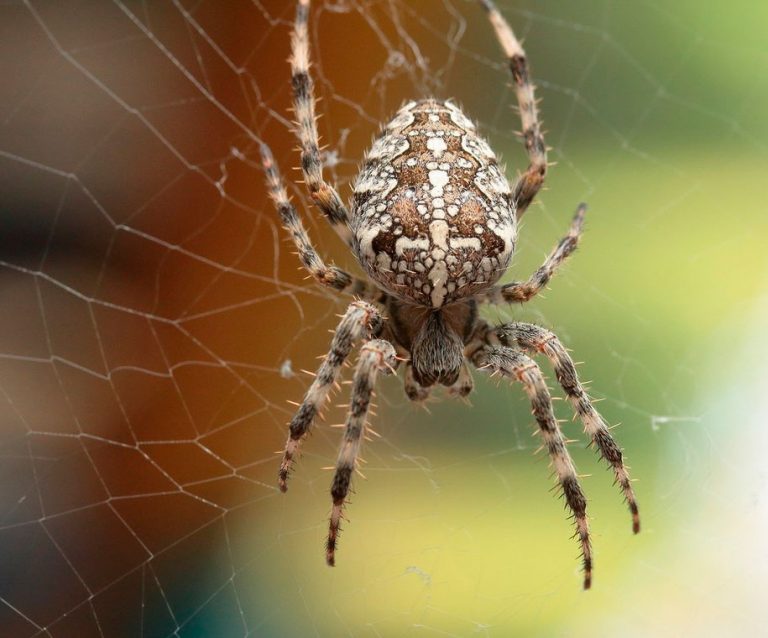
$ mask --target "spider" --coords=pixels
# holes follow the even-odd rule
[[[537,325],[515,322],[492,326],[477,315],[480,304],[527,302],[546,286],[561,263],[575,251],[581,234],[586,206],[578,206],[569,230],[530,279],[497,285],[513,257],[518,221],[542,187],[547,170],[547,155],[525,54],[511,28],[491,0],[480,0],[507,60],[514,84],[529,165],[511,187],[498,165],[495,154],[470,121],[453,102],[433,99],[406,102],[385,127],[366,155],[353,187],[353,197],[349,209],[323,176],[309,58],[308,21],[310,0],[298,0],[290,59],[294,107],[304,180],[312,199],[364,269],[367,279],[358,279],[336,266],[326,264],[313,246],[289,198],[268,146],[260,145],[270,195],[307,271],[323,286],[355,297],[338,324],[328,351],[289,426],[289,433],[279,470],[279,488],[284,492],[298,449],[324,404],[356,342],[363,341],[354,373],[348,416],[331,486],[332,505],[326,549],[327,564],[334,565],[340,522],[357,460],[377,374],[392,373],[404,361],[404,391],[411,401],[424,401],[435,384],[446,386],[450,394],[465,398],[473,389],[470,366],[520,383],[526,393],[566,503],[573,516],[581,549],[585,590],[591,586],[592,556],[585,496],[554,412],[547,384],[533,356],[544,355],[553,366],[558,381],[600,455],[610,464],[631,512],[634,533],[640,529],[638,508],[622,452],[579,381],[572,359],[555,334]]]

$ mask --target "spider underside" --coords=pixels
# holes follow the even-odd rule
[[[309,73],[308,0],[299,0],[292,37],[292,84],[303,175],[313,201],[352,251],[369,278],[361,281],[334,265],[327,265],[314,248],[289,198],[267,145],[260,147],[270,193],[305,268],[320,284],[355,297],[336,328],[330,348],[293,419],[279,471],[279,486],[283,492],[299,447],[324,404],[356,342],[362,342],[352,384],[352,396],[331,490],[333,501],[326,552],[327,564],[334,565],[340,520],[356,465],[377,374],[390,374],[404,361],[406,394],[413,401],[424,401],[434,385],[445,385],[451,394],[462,397],[473,391],[472,367],[519,382],[526,393],[567,505],[573,515],[582,553],[585,589],[591,586],[592,556],[585,497],[553,409],[548,387],[533,356],[544,355],[554,368],[559,383],[600,455],[610,464],[632,515],[634,533],[639,531],[638,508],[621,450],[581,385],[573,361],[555,334],[537,325],[515,322],[492,326],[477,315],[479,304],[526,302],[546,286],[559,265],[577,248],[586,208],[580,204],[568,232],[529,280],[497,286],[514,253],[518,221],[542,186],[547,170],[547,151],[542,134],[525,54],[508,24],[490,0],[480,0],[507,59],[515,88],[529,164],[511,187],[488,144],[478,134],[473,123],[450,101],[431,99],[408,102],[397,112],[367,153],[353,187],[353,199],[349,210],[322,174],[312,81]]]

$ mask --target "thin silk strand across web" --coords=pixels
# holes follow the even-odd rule
[[[0,545],[8,549],[0,567],[2,619],[18,636],[101,635],[215,635],[267,635],[296,607],[310,625],[313,613],[300,579],[281,608],[263,609],[258,570],[291,561],[291,538],[322,535],[329,474],[314,470],[333,463],[344,408],[332,408],[305,450],[301,471],[294,478],[318,508],[309,516],[287,514],[275,478],[287,422],[311,379],[301,371],[315,368],[346,302],[306,280],[268,200],[259,159],[259,144],[268,142],[286,175],[290,196],[326,256],[357,273],[351,256],[304,193],[293,130],[287,57],[293,3],[261,0],[233,4],[231,10],[216,2],[83,2],[71,13],[63,4],[26,0],[0,4],[9,72],[0,107],[0,170],[4,229],[0,244],[0,278],[4,289],[0,322],[0,401],[2,405]],[[526,167],[506,69],[481,11],[464,1],[318,0],[309,24],[324,170],[344,198],[370,138],[405,99],[434,95],[459,101],[504,157],[510,178]],[[649,6],[655,20],[679,31],[685,49],[661,78],[618,38],[609,19],[612,2],[604,2],[603,22],[581,23],[548,7],[497,3],[526,43],[551,148],[555,183],[525,215],[540,218],[537,235],[520,234],[524,277],[566,227],[573,204],[599,196],[612,180],[609,168],[579,163],[585,127],[617,158],[632,157],[651,172],[679,176],[681,199],[697,188],[685,168],[647,150],[638,133],[656,112],[677,108],[701,114],[755,150],[766,150],[742,123],[740,108],[718,113],[675,92],[673,82],[700,45],[697,31]],[[383,484],[403,474],[437,495],[443,472],[455,465],[489,467],[488,481],[502,483],[494,463],[505,454],[527,464],[538,445],[518,390],[492,386],[496,409],[509,439],[506,447],[470,445],[461,458],[413,453],[406,434],[436,406],[415,413],[391,378],[378,397],[374,426],[382,437],[366,445],[367,473]],[[597,337],[604,356],[620,363],[609,393],[595,384],[590,391],[637,429],[679,429],[699,422],[661,388],[655,408],[637,404],[625,390],[624,377],[638,373],[634,344]],[[641,89],[638,108],[621,121],[609,116],[593,92],[593,70],[609,59]],[[641,330],[655,319],[572,269],[564,271],[556,286],[579,290],[588,303],[608,306]],[[568,335],[568,318],[548,310],[497,307],[488,312],[496,323],[522,317]],[[555,80],[545,74],[552,60],[575,49],[583,52],[572,73]],[[378,579],[376,572],[365,572],[343,590],[361,591]],[[639,224],[654,224],[669,211],[661,206],[647,209]],[[430,587],[430,571],[413,564],[405,569]],[[559,46],[543,60],[547,36],[559,38]],[[322,561],[320,545],[311,541],[306,555]],[[347,385],[333,401],[345,405]],[[621,211],[599,216],[601,226]]]

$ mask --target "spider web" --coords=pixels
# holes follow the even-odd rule
[[[575,352],[608,420],[625,424],[617,433],[633,464],[645,526],[640,538],[630,538],[628,517],[576,425],[565,425],[589,495],[597,551],[597,586],[587,597],[579,592],[575,548],[550,487],[522,392],[479,379],[472,408],[444,400],[414,409],[394,378],[383,382],[374,423],[382,438],[366,446],[365,481],[358,479],[335,570],[323,565],[329,483],[346,397],[343,391],[307,443],[287,496],[276,490],[277,457],[293,407],[303,391],[345,303],[306,281],[265,197],[257,145],[268,141],[289,182],[289,189],[322,253],[354,271],[354,263],[301,191],[289,112],[288,45],[294,3],[275,1],[59,2],[0,2],[0,194],[0,469],[0,625],[7,636],[537,635],[664,634],[750,632],[765,614],[757,593],[768,583],[767,552],[758,550],[767,530],[766,477],[758,452],[767,442],[765,406],[749,409],[766,380],[767,259],[759,241],[768,231],[754,192],[768,139],[763,113],[768,55],[749,7],[734,5],[728,16],[701,16],[694,6],[615,2],[499,4],[527,46],[556,164],[540,203],[527,212],[514,276],[530,274],[568,226],[569,212],[580,199],[592,204],[585,246],[556,279],[549,294],[523,308],[487,310],[489,320],[525,319],[552,327]],[[524,164],[506,69],[481,10],[463,0],[317,0],[310,21],[326,174],[344,194],[370,138],[405,98],[456,97],[503,156],[510,176]]]

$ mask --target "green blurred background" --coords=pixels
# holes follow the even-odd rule
[[[322,251],[350,269],[355,265],[302,194],[290,124],[287,56],[292,2],[46,2],[30,0],[0,6],[0,437],[0,625],[3,636],[408,636],[760,635],[768,619],[763,596],[768,584],[768,471],[765,464],[768,375],[768,222],[763,210],[768,139],[768,50],[764,33],[768,8],[753,2],[498,2],[527,49],[555,166],[539,203],[526,214],[511,279],[529,275],[565,230],[576,202],[590,202],[583,245],[544,295],[524,307],[486,309],[489,321],[530,320],[556,330],[577,359],[630,461],[644,528],[635,538],[621,498],[562,401],[558,405],[589,500],[595,547],[595,586],[581,592],[576,544],[533,434],[534,426],[521,389],[479,378],[470,406],[450,400],[410,405],[397,378],[383,381],[374,425],[382,437],[365,446],[365,480],[357,479],[335,570],[325,567],[322,550],[330,504],[328,485],[347,391],[308,441],[288,494],[277,492],[275,477],[287,421],[309,381],[299,370],[314,367],[345,304],[307,282],[266,200],[258,163],[258,141],[270,143]],[[343,192],[372,136],[405,99],[430,95],[456,98],[503,157],[511,178],[524,164],[506,69],[482,10],[467,0],[316,1],[310,22],[327,171]]]

